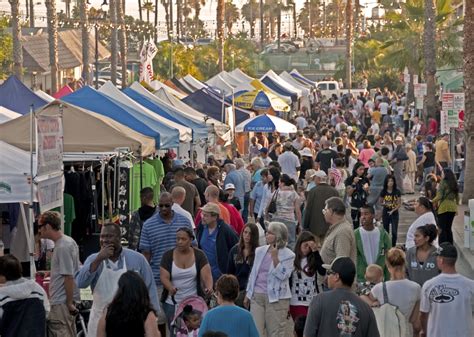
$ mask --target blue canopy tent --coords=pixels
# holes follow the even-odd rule
[[[208,139],[208,128],[205,122],[199,123],[190,119],[184,115],[176,108],[168,105],[167,103],[160,101],[158,97],[153,98],[147,97],[132,88],[126,88],[121,91],[135,101],[146,108],[162,117],[188,127],[192,129],[193,135],[192,133],[193,142],[196,143],[201,139]]]
[[[317,83],[308,79],[301,74],[295,69],[293,69],[290,73],[291,76],[296,79],[303,83],[308,84],[316,88],[317,87]]]
[[[297,94],[289,91],[284,88],[267,76],[265,76],[259,80],[274,91],[283,96],[286,96],[291,97],[292,102],[297,102],[298,98]]]
[[[37,95],[20,81],[16,76],[12,75],[0,86],[0,105],[8,109],[23,115],[29,113],[32,105],[35,111],[36,110],[46,105],[48,102],[41,98]]]
[[[156,143],[157,148],[163,149],[170,148],[176,148],[179,144],[179,132],[160,123],[147,116],[116,101],[88,86],[62,98],[63,101],[76,105],[109,117],[122,124],[144,135],[149,136],[154,138]]]
[[[224,101],[210,91],[206,89],[200,89],[184,98],[182,101],[197,110],[215,119],[225,123],[225,113],[223,113],[223,103],[225,108],[233,106],[225,100]],[[252,113],[248,111],[235,107],[235,120],[238,125],[245,120],[251,117]]]

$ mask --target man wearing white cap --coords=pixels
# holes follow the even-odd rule
[[[325,202],[328,198],[340,196],[339,195],[338,191],[332,186],[328,184],[328,177],[324,171],[320,170],[312,174],[317,186],[310,190],[308,194],[303,222],[303,228],[310,231],[315,235],[320,238],[321,243],[326,233],[329,226],[326,222],[322,211],[325,206]]]
[[[394,171],[394,174],[397,186],[401,193],[404,194],[403,187],[403,175],[404,161],[409,160],[404,146],[403,145],[403,140],[402,136],[398,135],[395,139],[395,143],[396,147],[392,155],[392,159],[390,163]]]

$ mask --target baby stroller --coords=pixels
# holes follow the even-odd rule
[[[201,297],[197,296],[190,296],[181,302],[176,309],[175,316],[171,324],[171,328],[174,333],[175,337],[188,337],[188,330],[183,318],[183,313],[184,309],[187,305],[191,305],[193,308],[193,310],[199,311],[201,314],[201,319],[207,313],[208,309],[206,302]],[[196,337],[198,335],[197,330],[195,333]]]

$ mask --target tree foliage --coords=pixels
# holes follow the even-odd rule
[[[13,62],[13,43],[12,36],[5,29],[10,26],[9,19],[4,16],[0,18],[0,44],[3,48],[0,48],[0,79],[4,79],[10,75]]]

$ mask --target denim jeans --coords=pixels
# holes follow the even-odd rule
[[[161,302],[161,307],[165,314],[167,319],[167,325],[171,335],[171,337],[173,337],[176,335],[173,333],[173,329],[171,328],[171,324],[174,318],[175,314],[175,305],[172,305],[165,302]]]
[[[398,231],[399,217],[399,211],[394,212],[390,215],[388,209],[384,208],[383,211],[382,216],[382,220],[384,228],[388,233],[391,233],[392,241],[392,247],[395,247],[397,242]],[[390,223],[391,225],[391,232],[390,229]]]

